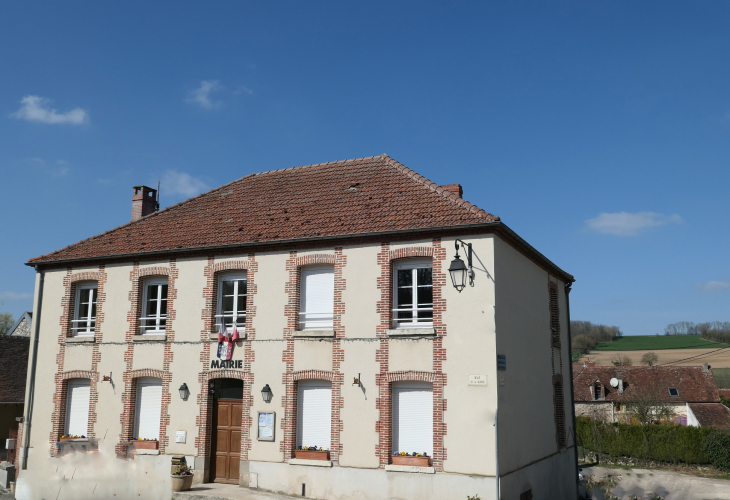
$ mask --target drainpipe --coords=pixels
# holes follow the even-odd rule
[[[33,313],[34,335],[30,356],[30,369],[28,385],[26,393],[25,410],[23,426],[23,444],[21,450],[23,453],[20,466],[21,469],[27,469],[31,425],[34,403],[34,394],[37,360],[37,355],[42,306],[45,271],[41,270],[36,265],[36,272],[40,274],[36,307]]]
[[[565,287],[566,302],[567,322],[568,344],[570,363],[570,390],[573,428],[574,450],[576,470],[575,469],[574,477],[577,484],[579,484],[578,455],[577,434],[575,410],[574,388],[573,379],[574,381],[572,355],[572,338],[570,324],[570,310],[569,295],[571,290],[572,282],[566,282]]]
[[[495,464],[496,470],[495,477],[496,475],[496,499],[500,500],[500,488],[499,465],[498,440],[498,427],[497,423],[498,411],[498,406],[495,409],[495,419],[494,423],[495,431],[495,440],[496,460]]]

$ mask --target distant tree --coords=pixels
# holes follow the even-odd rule
[[[632,360],[631,359],[628,355],[624,354],[616,354],[612,359],[612,363],[616,366],[632,366],[633,364]]]
[[[712,341],[722,343],[730,343],[730,322],[712,321],[714,322],[697,323],[682,321],[681,322],[673,323],[665,327],[665,335],[699,335],[703,338]]]
[[[594,324],[588,321],[571,321],[570,325],[571,331],[571,335],[573,339],[572,348],[577,349],[583,348],[587,344],[585,340],[581,340],[578,345],[574,341],[579,337],[584,336],[591,340],[589,350],[594,348],[596,343],[605,342],[610,342],[622,336],[623,334],[619,327],[599,324]]]
[[[585,354],[595,347],[596,343],[592,338],[586,335],[582,334],[572,338],[572,347],[573,351],[581,354]]]
[[[652,366],[658,362],[658,356],[656,353],[652,352],[648,352],[643,355],[641,359],[641,363],[648,366]]]
[[[5,335],[9,333],[15,322],[12,314],[8,313],[0,313],[0,335]],[[0,300],[0,311],[5,303]]]

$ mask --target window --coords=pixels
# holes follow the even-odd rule
[[[604,399],[603,398],[602,389],[602,385],[599,380],[594,383],[593,390],[594,400]]]
[[[166,325],[167,299],[168,291],[168,286],[167,279],[154,279],[145,281],[143,302],[144,306],[144,315],[141,319],[140,324],[141,334],[149,334],[164,333]]]
[[[334,266],[328,265],[302,267],[301,274],[301,282],[299,324],[299,330],[315,330],[333,328],[334,300]]]
[[[135,415],[134,438],[159,439],[161,412],[162,383],[160,379],[144,377],[137,379],[137,385]]]
[[[93,283],[81,283],[76,286],[74,320],[72,320],[72,336],[93,336],[95,328],[97,301],[97,286],[94,281]]]
[[[679,397],[679,393],[677,388],[670,387],[668,389],[670,397]]]
[[[319,380],[309,380],[298,382],[297,407],[297,428],[296,443],[297,447],[309,447],[314,446],[321,447],[326,450],[330,449],[331,429],[331,382]]]
[[[72,379],[68,381],[67,394],[66,419],[64,433],[65,435],[82,436],[86,436],[88,432],[88,425],[90,394],[90,380],[86,379]]]
[[[247,296],[247,282],[245,273],[228,273],[221,275],[219,282],[216,321],[216,329],[219,329],[222,320],[226,326],[229,333],[233,331],[233,324],[235,323],[239,330],[245,327]]]
[[[432,457],[433,449],[433,392],[431,383],[423,382],[398,382],[393,384],[392,401],[392,440],[393,452],[421,453],[425,452]]]
[[[394,268],[394,304],[393,327],[428,327],[433,325],[433,295],[431,259],[427,260],[415,260],[397,264]]]

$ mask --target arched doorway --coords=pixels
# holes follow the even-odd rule
[[[210,481],[235,484],[239,484],[239,474],[241,447],[243,402],[243,380],[222,378],[209,381],[212,397],[212,403]]]

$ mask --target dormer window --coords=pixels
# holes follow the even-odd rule
[[[596,381],[593,386],[593,392],[594,400],[600,400],[605,398],[605,396],[603,393],[603,387],[600,381]]]
[[[670,387],[668,389],[670,397],[679,397],[679,393],[677,388]]]

